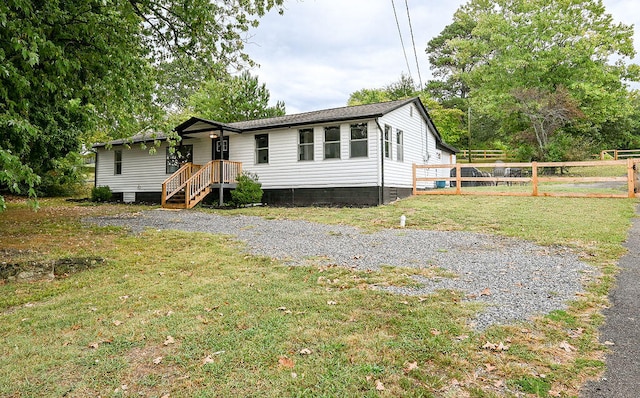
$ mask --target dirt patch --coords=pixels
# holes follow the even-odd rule
[[[0,263],[0,280],[6,282],[18,282],[22,281],[26,282],[47,279],[63,278],[82,271],[98,267],[107,261],[100,257],[73,257],[71,258],[62,258],[54,260],[40,261],[30,261],[4,262]]]

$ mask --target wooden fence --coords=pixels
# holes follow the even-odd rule
[[[614,160],[618,160],[632,158],[640,158],[640,149],[631,149],[629,150],[605,150],[601,151],[600,156],[600,160],[604,160],[608,157],[610,157]]]
[[[629,159],[625,160],[573,162],[494,163],[490,165],[486,163],[468,164],[413,165],[413,195],[474,195],[497,196],[539,196],[572,197],[625,198],[631,198],[640,197],[640,183],[638,171],[640,167],[640,159]],[[614,185],[626,186],[625,194],[594,192],[578,192],[574,190],[557,190],[550,192],[540,192],[541,183],[558,183],[573,184],[596,183],[614,183]],[[585,177],[549,175],[546,170],[559,170],[574,167],[604,167],[611,166],[626,168],[626,175],[622,176],[600,177]],[[496,187],[502,183],[505,186],[524,186],[531,189],[509,189],[501,191],[490,187]],[[428,170],[435,170],[435,176],[418,177],[419,170],[427,170],[426,175],[430,174]],[[448,177],[437,177],[437,169],[445,169]],[[418,188],[420,182],[426,183],[432,187]],[[486,189],[477,189],[478,186],[486,186]]]
[[[511,156],[507,151],[495,149],[479,149],[475,150],[471,149],[471,160],[489,161],[502,160],[508,160]],[[457,157],[459,161],[465,161],[469,159],[469,150],[465,149],[458,153]]]

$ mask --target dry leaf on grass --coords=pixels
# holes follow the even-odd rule
[[[295,365],[295,362],[291,359],[287,357],[283,356],[282,356],[278,358],[278,363],[281,367],[289,369],[293,369]]]
[[[93,342],[88,345],[89,348],[95,349],[99,348],[99,343],[97,342]]]
[[[214,359],[210,356],[212,355],[208,355],[208,356],[204,358],[202,362],[203,364],[204,365],[209,364],[214,362]]]
[[[560,348],[567,352],[577,351],[576,350],[576,348],[565,341],[564,341],[559,344],[559,346]]]
[[[333,301],[329,300],[331,301],[327,301],[327,305],[337,305],[337,302]]]
[[[306,348],[302,349],[299,352],[300,355],[308,355],[312,354],[312,351],[310,349]]]
[[[175,339],[171,336],[170,335],[166,337],[166,339],[163,344],[166,346],[170,345],[175,343]]]
[[[161,363],[163,359],[163,357],[159,356],[161,357],[156,357],[153,361],[154,364],[157,365]]]
[[[380,380],[376,380],[375,382],[376,386],[376,390],[379,391],[384,391],[385,389],[384,385]]]
[[[114,320],[112,323],[116,326],[120,326],[123,322],[118,320]]]
[[[493,365],[489,363],[485,363],[484,365],[485,367],[487,372],[491,372],[496,369],[496,366]]]
[[[439,330],[435,329],[431,329],[430,332],[432,335],[437,336],[441,334],[441,332]]]
[[[480,292],[480,296],[491,296],[492,294],[490,289],[488,288],[486,288]]]
[[[504,342],[499,342],[499,344],[492,343],[487,341],[482,347],[484,349],[488,349],[494,351],[507,351],[510,347],[510,345],[506,345],[502,343]]]
[[[418,369],[418,365],[417,362],[411,362],[409,363],[408,363],[404,369],[403,368],[404,373],[408,373],[412,371],[413,370]]]

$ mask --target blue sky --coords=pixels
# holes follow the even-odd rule
[[[258,28],[251,31],[246,49],[251,58],[261,66],[252,70],[269,89],[273,101],[284,100],[288,114],[344,106],[351,92],[364,88],[378,88],[397,80],[402,73],[409,73],[399,36],[391,0],[286,0],[286,9],[283,17],[273,11],[262,19]],[[419,67],[423,82],[431,78],[428,60],[424,50],[428,41],[439,34],[445,26],[451,23],[453,14],[467,0],[408,0]],[[636,25],[635,38],[636,50],[640,49],[640,0],[603,0],[607,12],[613,15],[614,21]],[[411,73],[415,81],[419,80],[408,21],[405,0],[394,0]],[[636,62],[640,62],[640,57],[636,57]]]

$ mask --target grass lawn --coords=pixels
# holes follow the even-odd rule
[[[78,204],[57,200],[42,200],[37,213],[20,200],[9,200],[7,212],[0,214],[0,266],[4,276],[0,286],[0,396],[284,397],[449,397],[576,396],[581,383],[602,371],[605,348],[597,342],[597,329],[615,273],[615,262],[624,252],[623,244],[637,201],[624,199],[591,199],[446,196],[409,198],[390,205],[367,209],[285,208],[255,208],[222,212],[229,215],[243,214],[354,225],[370,230],[397,227],[400,215],[407,215],[407,228],[474,231],[517,237],[545,245],[566,245],[603,272],[566,311],[556,311],[529,323],[474,331],[465,323],[480,308],[463,300],[460,292],[446,291],[424,297],[405,297],[370,289],[373,284],[408,284],[414,281],[398,270],[386,268],[378,272],[358,272],[337,267],[288,267],[272,259],[245,255],[241,244],[226,236],[150,230],[136,237],[119,228],[103,228],[82,224],[82,217],[139,212],[146,207]],[[8,278],[10,268],[20,267],[23,279]],[[34,267],[46,269],[41,275],[33,272]],[[67,264],[85,264],[78,269]]]

